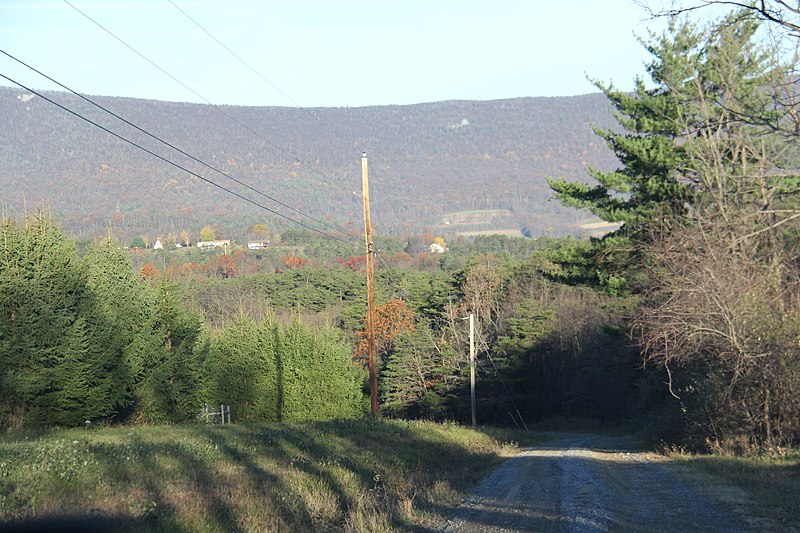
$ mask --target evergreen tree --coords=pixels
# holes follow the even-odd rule
[[[0,377],[3,425],[77,425],[88,419],[101,419],[112,415],[117,404],[115,390],[119,362],[112,353],[106,352],[102,336],[98,334],[99,315],[96,311],[97,300],[89,287],[86,269],[79,262],[75,244],[66,238],[50,216],[41,212],[19,225],[5,218],[0,226],[0,306]]]
[[[280,416],[283,421],[307,419],[350,418],[363,414],[366,407],[362,391],[363,371],[352,361],[349,348],[341,341],[339,334],[326,326],[320,332],[314,332],[306,325],[296,319],[282,334],[278,353],[279,399],[281,403]]]
[[[453,401],[453,391],[463,385],[464,377],[460,363],[462,358],[446,343],[437,341],[434,332],[425,324],[418,321],[416,330],[401,332],[394,342],[394,349],[381,372],[382,407],[388,415],[441,419],[455,416]]]
[[[208,362],[208,371],[211,377],[211,400],[214,405],[221,404],[230,405],[237,421],[244,422],[265,422],[278,420],[278,395],[276,362],[277,350],[277,326],[271,319],[259,324],[245,318],[238,318],[212,338]]]
[[[570,182],[563,179],[547,180],[563,205],[578,208],[585,208],[605,221],[621,224],[619,229],[594,242],[592,248],[585,252],[590,259],[586,268],[578,268],[578,277],[602,286],[611,292],[626,291],[637,270],[629,267],[637,262],[631,251],[634,242],[643,238],[647,229],[655,222],[683,211],[687,197],[687,189],[679,171],[686,157],[678,139],[684,132],[681,127],[682,102],[672,89],[672,83],[687,83],[681,77],[687,75],[685,59],[693,63],[698,61],[696,50],[701,37],[689,24],[678,27],[672,25],[669,34],[644,45],[654,57],[647,69],[655,88],[648,88],[642,79],[636,79],[633,93],[627,93],[595,80],[596,85],[608,98],[621,129],[595,130],[619,159],[621,167],[609,173],[589,167],[589,175],[597,184]],[[566,261],[568,268],[574,268],[586,260],[580,259],[576,262]]]
[[[155,306],[146,326],[147,335],[137,347],[140,379],[136,386],[137,417],[146,422],[176,422],[193,419],[199,411],[205,389],[203,364],[196,349],[200,333],[200,323],[197,317],[178,308],[173,289],[169,282],[163,281],[155,290]]]
[[[150,288],[134,273],[127,254],[118,242],[110,236],[103,241],[93,244],[84,259],[88,274],[88,284],[96,298],[96,330],[106,353],[118,362],[112,375],[118,419],[125,417],[133,402],[133,388],[142,371],[140,348],[152,342],[152,337],[146,329],[154,302]]]

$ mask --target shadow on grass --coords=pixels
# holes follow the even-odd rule
[[[689,465],[703,472],[719,477],[743,489],[752,496],[766,516],[796,524],[800,523],[800,454],[796,453],[796,457],[791,458],[747,457],[704,455],[695,455],[684,459]]]
[[[97,516],[81,514],[73,515],[58,515],[14,521],[4,524],[0,524],[0,532],[9,533],[71,532],[96,533],[105,533],[111,531],[129,531],[141,526],[141,522],[126,516]]]
[[[434,484],[441,484],[456,491],[468,491],[484,471],[499,462],[498,450],[484,437],[467,431],[454,440],[445,436],[446,429],[432,425],[391,421],[341,420],[277,425],[188,426],[169,428],[128,428],[107,430],[111,436],[105,437],[103,431],[89,433],[81,443],[93,466],[68,491],[68,502],[38,501],[26,511],[0,509],[0,531],[80,530],[85,531],[177,531],[220,530],[237,532],[257,530],[304,531],[342,529],[361,511],[382,514],[387,523],[405,530],[429,531],[410,522],[407,510],[444,517],[452,510],[429,497]],[[333,507],[322,514],[315,507],[314,494],[302,486],[311,485],[328,495]],[[47,494],[46,486],[28,488],[29,492]],[[31,480],[44,485],[47,480]]]

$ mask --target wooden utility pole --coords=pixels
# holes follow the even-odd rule
[[[370,385],[371,409],[373,418],[378,418],[379,414],[378,405],[377,372],[376,367],[376,347],[374,327],[375,319],[374,290],[374,265],[372,231],[370,213],[368,176],[368,165],[365,151],[362,155],[362,186],[366,249],[367,285],[367,318],[366,323],[368,362]]]
[[[474,323],[474,314],[470,312],[469,319],[470,329],[469,333],[470,347],[470,372],[471,394],[471,416],[472,426],[476,428],[476,407],[475,384],[475,354],[474,331],[475,330]]]

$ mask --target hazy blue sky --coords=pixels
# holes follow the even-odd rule
[[[635,38],[654,26],[631,0],[394,0],[172,0],[299,105],[309,107],[415,103],[455,99],[480,99],[583,94],[594,90],[586,74],[628,89],[635,75],[644,75],[643,65],[649,56]],[[202,101],[99,28],[62,0],[0,0],[0,47],[81,93],[182,101]],[[240,63],[175,8],[168,0],[104,1],[69,0],[75,6],[214,104],[267,105],[296,105]],[[51,84],[0,55],[0,72],[34,88],[53,89]]]

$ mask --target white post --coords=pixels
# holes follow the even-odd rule
[[[470,313],[469,317],[470,327],[470,372],[471,394],[471,412],[472,426],[476,427],[476,410],[475,387],[475,356],[474,333],[474,314]]]

